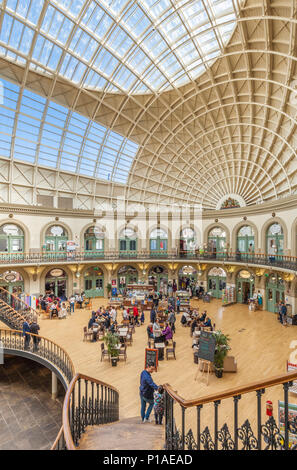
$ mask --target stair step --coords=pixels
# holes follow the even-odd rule
[[[164,426],[154,424],[154,422],[148,423],[142,423],[140,417],[123,419],[114,423],[97,426],[88,426],[80,441],[79,449],[83,450],[162,450],[164,445]]]

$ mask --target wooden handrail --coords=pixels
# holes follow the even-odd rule
[[[76,450],[75,444],[74,444],[70,427],[69,419],[69,415],[71,398],[72,393],[76,384],[79,379],[81,379],[93,382],[99,385],[105,386],[119,394],[116,388],[106,383],[94,378],[78,373],[73,377],[73,378],[69,386],[65,395],[63,406],[62,421],[63,423],[64,435],[66,446],[68,450]]]
[[[51,450],[51,451],[56,449],[58,445],[58,443],[64,432],[63,425],[62,425],[56,438],[50,450]]]
[[[206,404],[240,395],[246,394],[255,391],[283,384],[297,379],[297,372],[291,372],[281,375],[277,376],[264,380],[252,383],[242,386],[236,388],[228,389],[224,391],[214,394],[201,397],[194,399],[187,400],[183,398],[168,384],[164,384],[164,388],[172,398],[184,408],[188,408],[192,407]]]

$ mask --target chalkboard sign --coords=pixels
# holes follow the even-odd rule
[[[214,362],[215,348],[216,344],[216,340],[213,333],[204,331],[201,331],[200,337],[199,338],[199,342],[198,357],[207,361]]]
[[[155,371],[157,371],[158,363],[158,350],[156,349],[152,349],[146,348],[145,351],[145,368],[146,368],[148,364],[153,364]]]

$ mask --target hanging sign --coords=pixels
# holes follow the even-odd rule
[[[61,269],[54,269],[50,271],[50,276],[55,277],[59,277],[63,275],[63,270]]]

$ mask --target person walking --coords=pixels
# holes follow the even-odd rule
[[[287,307],[284,301],[281,306],[281,310],[282,324],[285,326],[287,326]]]
[[[175,325],[176,319],[174,310],[173,312],[172,310],[168,318],[168,322],[173,333],[175,333]]]
[[[75,297],[76,296],[72,295],[69,300],[70,310],[70,314],[73,313],[74,313],[75,305]]]
[[[158,386],[154,382],[150,374],[155,370],[153,363],[148,363],[146,367],[142,372],[140,378],[140,385],[139,392],[140,390],[141,411],[141,415],[142,423],[149,422],[149,418],[154,405],[154,390],[158,390]],[[146,408],[148,404],[148,408]]]
[[[136,304],[133,308],[133,314],[134,320],[134,324],[137,324],[139,327],[139,322],[138,318],[139,316],[139,312],[137,307]]]
[[[154,306],[151,310],[150,315],[150,321],[153,325],[156,319],[156,312]]]
[[[38,335],[36,336],[32,336],[33,342],[33,352],[37,352],[38,350],[38,346],[40,341],[40,337],[38,337],[39,333],[40,327],[37,322],[37,318],[36,315],[33,319],[33,321],[30,325],[30,333],[34,334],[32,335]]]
[[[29,333],[30,333],[30,326],[28,321],[25,321],[23,324],[23,328],[24,346],[24,350],[28,350],[29,348],[31,337]]]

